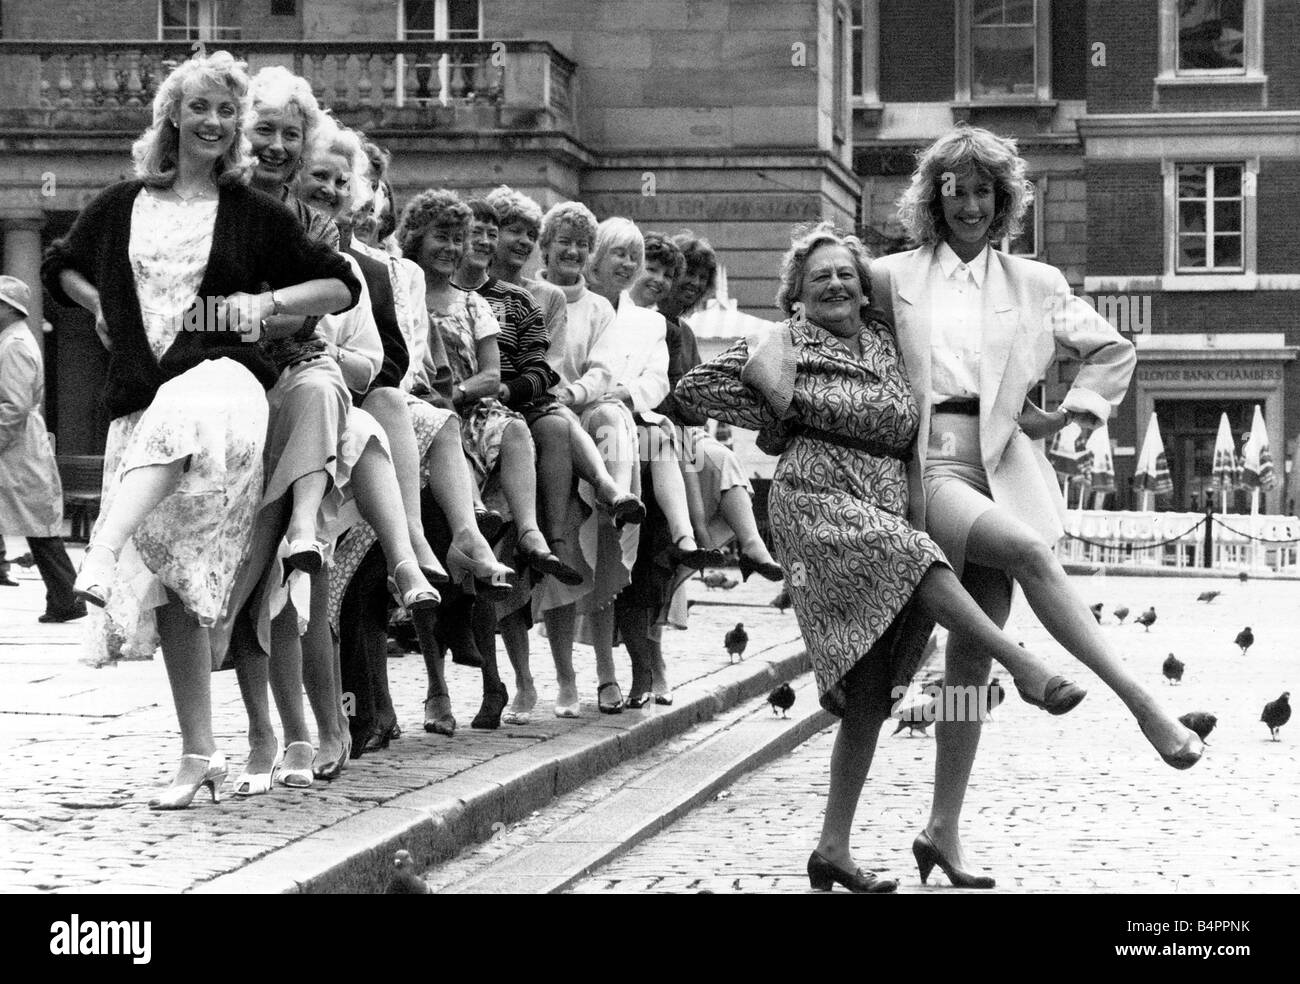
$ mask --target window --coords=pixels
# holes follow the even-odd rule
[[[1013,103],[1044,102],[1050,100],[1050,0],[956,0],[956,102],[960,104],[1009,102]]]
[[[1187,164],[1176,165],[1177,200],[1176,257],[1176,272],[1238,272],[1244,270],[1245,197],[1243,193],[1245,168],[1243,164]]]
[[[1178,0],[1178,71],[1182,73],[1192,71],[1225,71],[1244,75],[1244,0]]]
[[[239,40],[241,31],[237,25],[237,3],[232,0],[159,0],[159,40]]]
[[[999,247],[1005,253],[1031,258],[1038,257],[1038,244],[1042,241],[1041,218],[1043,211],[1041,207],[1044,200],[1046,188],[1046,178],[1035,181],[1033,198],[1024,216],[1022,233],[1013,240],[1004,235]]]
[[[851,73],[851,92],[853,96],[858,97],[864,95],[864,41],[863,8],[860,0],[854,0],[850,3],[851,15],[851,35],[850,46],[852,68]]]
[[[834,12],[832,48],[834,60],[832,79],[833,92],[832,101],[833,127],[833,140],[837,146],[844,142],[846,131],[846,122],[845,117],[847,104],[846,77],[845,69],[849,54],[847,47],[848,34],[845,16],[837,7]]]
[[[971,92],[975,99],[1011,96],[1032,97],[1035,91],[1035,12],[1033,0],[974,0],[971,34]]]
[[[1267,80],[1263,70],[1263,34],[1264,0],[1159,0],[1160,16],[1160,71],[1156,81],[1161,86],[1198,85],[1244,85],[1259,86]]]
[[[405,0],[398,6],[399,20],[399,38],[406,40],[477,40],[481,38],[481,0]],[[438,76],[437,87],[438,101],[445,105],[457,96],[472,95],[484,67],[478,60],[451,60],[447,55],[433,62],[415,65],[417,84],[416,92],[406,92],[405,97],[424,102],[432,98],[432,74],[436,66]],[[402,104],[404,86],[398,86],[398,105]],[[399,78],[404,78],[404,71],[399,71]],[[404,61],[399,56],[399,69]]]

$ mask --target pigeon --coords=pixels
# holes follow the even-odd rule
[[[409,851],[403,849],[396,852],[394,859],[394,872],[384,894],[431,894],[428,884],[414,872],[414,865]]]
[[[994,677],[990,682],[986,691],[986,705],[984,711],[984,720],[992,721],[992,712],[1004,702],[1006,694],[1005,689],[1001,686],[998,678]]]
[[[721,588],[725,590],[729,590],[735,587],[739,582],[729,578],[720,571],[715,571],[701,577],[707,588],[712,589]]]
[[[1246,654],[1248,649],[1253,645],[1255,638],[1250,627],[1248,625],[1237,635],[1234,641],[1241,649],[1242,655]]]
[[[1211,603],[1222,592],[1215,590],[1201,592],[1196,599],[1199,602]]]
[[[769,606],[776,608],[783,613],[791,606],[791,600],[788,588],[783,588],[778,595],[769,602]]]
[[[1103,603],[1096,603],[1089,608],[1098,623],[1100,624],[1103,607]]]
[[[1197,711],[1182,715],[1178,721],[1197,734],[1203,742],[1208,735],[1215,727],[1217,723],[1217,717],[1209,712]]]
[[[1162,666],[1162,671],[1165,678],[1172,684],[1176,684],[1180,683],[1185,669],[1185,664],[1170,653],[1167,657]]]
[[[891,737],[908,728],[909,737],[919,732],[924,736],[928,727],[937,719],[939,711],[938,703],[942,685],[941,678],[934,678],[921,682],[920,693],[915,695],[911,702],[905,705],[901,701],[891,712],[898,720],[898,725]]]
[[[1130,613],[1130,609],[1126,606],[1122,605],[1114,609],[1114,615],[1121,625]]]
[[[1247,571],[1244,570],[1239,572],[1238,576],[1239,580],[1243,583],[1247,582],[1249,578],[1249,575]]]
[[[1283,692],[1277,700],[1268,702],[1265,706],[1260,720],[1268,726],[1272,736],[1272,740],[1277,741],[1279,729],[1289,721],[1291,714],[1291,709],[1289,705],[1289,692]]]
[[[788,683],[783,683],[768,694],[767,701],[771,706],[775,716],[780,711],[780,716],[785,717],[786,713],[794,704],[796,697],[794,690]]]
[[[12,560],[11,563],[23,568],[27,569],[36,565],[32,554],[28,552]]]
[[[724,642],[731,662],[734,662],[738,658],[743,660],[743,655],[749,639],[742,623],[737,623],[734,629],[727,632],[724,638]]]
[[[1148,632],[1150,627],[1156,621],[1157,616],[1153,606],[1145,612],[1135,618],[1135,623],[1143,625]]]

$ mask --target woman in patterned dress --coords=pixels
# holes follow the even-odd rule
[[[240,182],[247,159],[239,128],[250,81],[242,65],[224,51],[182,63],[160,86],[153,105],[153,123],[133,148],[138,179],[111,186],[84,210],[67,238],[51,245],[42,278],[57,299],[68,299],[95,313],[98,331],[111,353],[105,400],[113,417],[106,448],[103,506],[76,585],[83,597],[101,606],[124,655],[148,658],[160,639],[182,731],[183,758],[172,785],[149,803],[155,809],[184,808],[205,784],[215,800],[227,766],[212,737],[209,687],[212,658],[210,630],[225,613],[262,493],[262,455],[267,423],[266,388],[275,382],[274,370],[253,344],[264,318],[279,312],[318,316],[354,305],[361,287],[346,265],[329,250],[310,243],[288,211]]]
[[[917,428],[917,411],[890,327],[867,314],[868,257],[858,241],[823,225],[797,238],[783,261],[778,304],[789,317],[760,342],[746,340],[688,373],[675,391],[682,404],[725,422],[760,431],[760,448],[780,454],[768,500],[774,541],[813,667],[823,706],[842,717],[831,761],[828,803],[820,842],[807,863],[812,886],[828,890],[835,881],[857,892],[891,892],[897,884],[855,868],[849,846],[852,821],[882,724],[916,668],[933,621],[976,636],[1009,669],[1028,698],[1056,714],[1070,710],[1085,694],[1005,636],[964,592],[936,544],[908,523],[909,470]]]

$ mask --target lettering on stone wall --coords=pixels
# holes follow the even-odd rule
[[[1140,382],[1215,383],[1239,381],[1257,382],[1266,381],[1281,382],[1283,375],[1281,368],[1256,366],[1226,366],[1220,367],[1138,368],[1137,375]]]
[[[821,201],[815,196],[779,194],[757,196],[732,194],[688,195],[651,195],[600,194],[587,197],[588,204],[597,214],[620,215],[634,220],[687,221],[713,221],[797,222],[819,220],[822,216]]]

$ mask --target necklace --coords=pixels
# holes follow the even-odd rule
[[[210,195],[210,190],[205,187],[189,195],[186,195],[173,185],[171,190],[183,203],[188,204],[193,201],[205,198]]]

